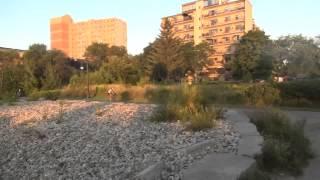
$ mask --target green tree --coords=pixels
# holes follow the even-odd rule
[[[161,28],[162,26],[161,32],[159,36],[152,45],[152,49],[147,58],[148,64],[147,68],[147,72],[151,75],[153,70],[154,70],[156,65],[161,64],[166,67],[167,70],[169,75],[168,78],[174,79],[178,77],[173,77],[173,74],[176,69],[182,66],[184,62],[182,61],[184,60],[181,48],[182,43],[179,39],[174,37],[174,34],[172,29],[172,25],[168,19],[166,19],[162,25]]]
[[[46,55],[43,58],[45,59],[46,63],[44,74],[42,80],[41,78],[42,84],[42,89],[44,89],[48,90],[62,87],[63,85],[67,85],[69,82],[74,70],[69,64],[70,60],[68,58],[62,51],[54,50],[49,50],[51,51],[47,51]]]
[[[263,31],[259,30],[254,30],[249,32],[245,35],[244,35],[240,41],[240,43],[236,45],[236,49],[235,54],[232,60],[228,66],[230,67],[233,74],[234,78],[249,81],[255,79],[269,79],[272,71],[272,59],[271,52],[272,42],[267,35]]]
[[[50,50],[49,52],[48,50],[46,57],[45,57],[47,62],[51,62],[56,73],[56,77],[58,78],[61,84],[58,86],[67,85],[69,82],[71,77],[74,73],[75,69],[72,67],[70,63],[71,63],[70,59],[61,51],[54,50]]]
[[[10,51],[0,51],[0,64],[16,63],[21,61],[19,55],[16,51],[12,50],[8,50]]]
[[[112,46],[109,48],[108,55],[109,56],[113,56],[122,57],[126,57],[128,55],[126,47],[122,46]]]
[[[157,82],[161,82],[166,80],[168,76],[168,71],[166,65],[161,63],[157,63],[159,64],[154,65],[152,70],[151,79],[152,80]]]
[[[70,79],[73,74],[74,68],[70,65],[70,61],[68,57],[61,51],[57,50],[47,50],[45,45],[37,44],[30,46],[29,50],[26,51],[23,58],[25,63],[26,76],[24,84],[24,89],[29,93],[35,90],[45,89],[47,90],[52,89],[59,88],[69,83]]]
[[[182,45],[181,50],[182,48],[182,53],[184,57],[184,63],[183,67],[184,67],[183,71],[185,72],[189,70],[194,71],[199,71],[205,66],[209,63],[209,55],[214,51],[207,42],[203,42],[197,45],[194,45],[194,43],[190,42]]]
[[[25,79],[25,73],[23,65],[19,64],[9,63],[7,63],[0,68],[0,98],[14,97],[16,95],[15,94],[19,88],[23,88]]]
[[[34,90],[35,89],[41,89],[42,85],[42,83],[41,79],[43,79],[46,66],[46,62],[44,57],[45,57],[47,53],[47,49],[45,45],[39,44],[35,44],[30,46],[28,50],[24,53],[24,55],[23,59],[27,73],[27,79],[28,79],[25,83],[25,89],[30,92]]]
[[[288,36],[280,37],[276,42],[275,40],[276,48],[274,54],[276,61],[278,70],[284,74],[295,77],[302,76],[307,77],[316,76],[320,76],[320,49],[314,39],[309,39],[300,35],[294,36]]]
[[[85,52],[84,56],[87,60],[91,61],[91,64],[94,64],[95,69],[99,68],[103,63],[108,61],[108,53],[109,49],[108,44],[100,43],[94,43],[88,47],[87,48]]]
[[[103,65],[99,70],[99,74],[105,79],[105,83],[112,83],[119,82],[117,83],[135,84],[140,80],[140,76],[138,68],[134,62],[130,59],[124,57],[120,57],[114,56],[109,58],[109,62],[104,64]]]
[[[57,78],[57,72],[52,63],[48,63],[46,66],[44,74],[44,78],[42,80],[42,89],[47,90],[51,90],[56,88],[61,87],[61,80],[58,76]]]

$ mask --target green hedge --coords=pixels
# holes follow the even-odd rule
[[[319,104],[320,100],[320,80],[305,80],[303,81],[295,81],[278,84],[277,87],[280,91],[281,96],[283,105],[294,106],[309,106],[317,104]]]

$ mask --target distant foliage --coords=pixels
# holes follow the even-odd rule
[[[202,43],[198,45],[194,45],[193,43],[183,43],[182,39],[177,38],[174,33],[172,24],[167,18],[163,23],[161,27],[161,31],[159,37],[155,41],[145,48],[142,57],[146,64],[144,67],[146,73],[153,81],[160,82],[169,82],[167,81],[179,82],[185,75],[186,71],[191,71],[195,72],[202,69],[209,61],[208,57],[213,50],[207,43]]]
[[[75,69],[71,65],[70,60],[63,52],[56,50],[47,50],[45,45],[38,44],[34,44],[26,51],[24,55],[23,60],[25,66],[26,74],[26,79],[24,85],[24,89],[29,93],[39,90],[50,90],[60,88],[65,85],[69,84],[69,81]]]
[[[304,80],[302,81],[295,81],[283,83],[277,85],[281,93],[282,100],[284,105],[295,105],[306,106],[314,104],[318,104],[320,101],[320,80]]]
[[[267,106],[274,105],[280,102],[281,101],[280,96],[280,92],[277,88],[272,85],[268,84],[257,84],[250,86],[246,91],[246,95],[248,99],[248,103],[251,105],[258,106]]]
[[[259,30],[252,30],[242,37],[239,44],[236,45],[235,55],[234,55],[233,59],[229,62],[228,66],[231,70],[234,78],[241,80],[249,81],[257,79],[270,79],[273,67],[272,63],[274,58],[270,54],[272,47],[272,42],[267,35],[263,31]]]
[[[308,38],[301,35],[294,35],[292,36],[284,36],[275,41],[276,46],[274,50],[274,56],[276,59],[275,63],[277,68],[276,67],[275,72],[279,75],[287,75],[291,77],[304,77],[308,78],[313,77],[320,77],[320,47],[317,41],[313,39]]]
[[[126,48],[124,47],[113,46],[109,47],[109,45],[104,43],[94,43],[88,47],[87,47],[84,57],[91,62],[95,70],[100,68],[99,67],[103,64],[106,63],[110,60],[111,57],[126,57],[128,56]]]

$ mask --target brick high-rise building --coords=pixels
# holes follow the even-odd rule
[[[108,44],[110,46],[122,46],[127,47],[127,27],[126,22],[116,18],[105,19],[99,20],[91,20],[84,22],[74,23],[72,19],[68,14],[64,16],[51,19],[50,23],[51,37],[51,48],[61,50],[66,53],[70,57],[80,59],[82,59],[86,49],[90,45],[95,42]]]
[[[224,65],[230,58],[234,51],[234,46],[244,34],[254,28],[254,22],[252,14],[252,6],[249,0],[196,0],[196,1],[188,3],[182,5],[182,13],[176,15],[163,18],[163,20],[167,18],[170,20],[173,25],[176,37],[182,38],[185,42],[193,42],[198,44],[204,41],[208,42],[213,48],[216,51],[210,55],[210,63],[206,69],[209,77],[213,79],[219,78],[225,72]]]

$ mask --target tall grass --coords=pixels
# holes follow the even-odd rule
[[[251,115],[252,122],[256,125],[259,132],[264,136],[265,140],[262,151],[262,154],[257,157],[257,161],[259,168],[269,172],[283,172],[288,173],[294,175],[301,175],[303,171],[303,168],[307,165],[309,160],[313,157],[310,141],[305,137],[304,130],[305,121],[299,121],[295,123],[291,122],[287,115],[280,111],[271,109],[267,109],[255,113]]]
[[[158,110],[151,119],[152,121],[163,122],[167,122],[182,121],[185,125],[188,130],[198,131],[214,127],[218,118],[222,117],[221,113],[223,113],[222,111],[214,108],[210,107],[208,99],[198,86],[192,86],[182,85],[172,90],[164,102]]]

